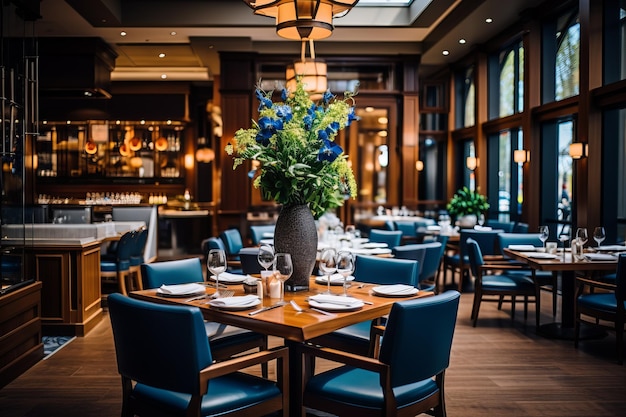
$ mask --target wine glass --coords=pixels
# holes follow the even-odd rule
[[[327,290],[324,294],[332,294],[330,286],[331,279],[331,275],[337,270],[336,257],[337,254],[334,248],[327,248],[322,251],[320,255],[318,267],[321,272],[326,275],[327,281]]]
[[[257,257],[258,263],[268,272],[268,268],[272,266],[274,262],[274,252],[273,248],[269,245],[261,245],[258,252]]]
[[[594,229],[593,236],[594,240],[597,242],[598,248],[605,239],[606,237],[604,227],[597,227]]]
[[[215,275],[215,281],[216,291],[213,297],[218,298],[220,297],[219,286],[219,274],[226,271],[227,266],[226,255],[224,249],[211,249],[208,254],[207,259],[207,268],[211,274]]]
[[[340,251],[337,255],[336,262],[337,268],[337,272],[343,276],[343,295],[348,297],[347,290],[347,277],[353,273],[354,269],[354,258],[352,253],[347,251]]]
[[[576,238],[580,244],[581,246],[587,243],[588,239],[588,233],[587,228],[578,228],[576,232]]]
[[[355,238],[355,232],[356,230],[355,225],[347,225],[345,228],[345,234],[346,234],[348,239],[350,240]]]
[[[546,250],[546,242],[549,238],[549,227],[544,225],[539,227],[539,238],[542,242],[544,250],[544,253]]]
[[[480,227],[483,227],[485,222],[485,215],[482,213],[480,213],[478,217],[477,221]]]
[[[279,303],[282,304],[284,303],[284,285],[285,281],[289,279],[293,272],[293,266],[291,256],[289,253],[277,253],[275,259],[274,267],[275,275],[280,282],[280,298]]]

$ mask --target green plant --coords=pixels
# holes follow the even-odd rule
[[[463,187],[457,191],[450,201],[447,205],[447,209],[450,215],[458,217],[470,214],[478,215],[487,211],[490,206],[485,196],[471,190],[467,187]]]
[[[307,204],[316,219],[329,209],[341,206],[348,196],[355,197],[357,190],[356,182],[346,156],[340,146],[334,142],[339,131],[357,119],[354,112],[352,94],[346,91],[344,100],[340,100],[327,91],[318,103],[313,103],[299,79],[294,93],[283,88],[281,96],[282,102],[272,102],[272,92],[266,92],[257,87],[256,94],[259,101],[259,118],[250,129],[239,129],[235,135],[235,144],[226,146],[226,152],[230,155],[235,155],[233,170],[247,160],[258,161],[261,165],[248,174],[254,179],[254,186],[261,189],[264,197],[286,205]]]

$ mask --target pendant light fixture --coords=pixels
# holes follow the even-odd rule
[[[287,89],[292,92],[295,91],[298,78],[301,78],[305,91],[308,92],[312,99],[318,99],[327,89],[327,66],[324,61],[315,57],[314,42],[310,38],[309,45],[310,58],[306,59],[306,41],[302,41],[301,59],[287,66],[286,75]]]
[[[358,0],[243,0],[247,5],[253,9],[255,14],[276,18],[276,33],[283,38],[295,40],[306,39],[312,39],[317,40],[329,37],[334,29],[333,18],[342,17],[346,14],[357,4]]]

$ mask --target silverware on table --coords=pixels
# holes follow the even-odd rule
[[[299,312],[315,311],[321,314],[333,316],[334,314],[323,310],[311,307],[305,309],[301,307],[293,300],[291,300],[290,303],[295,310]]]
[[[256,310],[253,311],[247,314],[251,316],[258,314],[262,312],[268,311],[275,308],[284,306],[286,304],[284,303],[278,303]]]

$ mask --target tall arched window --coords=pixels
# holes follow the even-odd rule
[[[557,48],[555,64],[555,100],[560,100],[579,94],[579,60],[580,38],[580,26],[577,13],[572,13],[558,18],[556,35],[557,41]]]
[[[475,92],[474,71],[474,67],[472,66],[457,74],[456,79],[456,103],[456,128],[470,127],[475,125]]]
[[[492,83],[490,89],[490,95],[498,98],[491,101],[499,104],[497,108],[491,109],[490,113],[495,117],[506,117],[523,111],[524,71],[523,73],[524,57],[524,50],[521,41],[501,51],[498,56],[497,75],[498,84]]]

